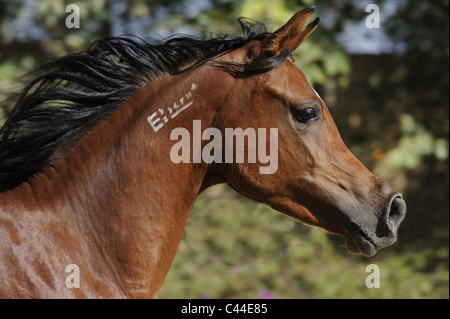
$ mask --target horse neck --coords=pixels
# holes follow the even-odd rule
[[[85,242],[82,254],[87,255],[90,263],[98,263],[99,259],[110,268],[106,272],[101,266],[99,271],[109,273],[117,281],[125,295],[139,297],[152,296],[158,292],[169,269],[185,227],[190,210],[199,192],[207,170],[207,164],[175,164],[170,161],[170,132],[176,126],[191,128],[193,119],[201,119],[202,125],[212,125],[216,108],[220,103],[225,81],[221,85],[221,91],[211,85],[218,80],[211,81],[211,72],[204,66],[183,75],[173,77],[167,76],[147,86],[132,98],[110,117],[91,131],[52,166],[47,168],[32,181],[13,191],[23,204],[20,209],[39,211],[65,220],[76,234],[72,236]],[[175,118],[164,122],[160,109],[167,113],[169,107],[186,95],[193,103]],[[156,132],[146,119],[156,112],[162,118],[158,124],[165,123]],[[73,264],[83,263],[74,257]]]

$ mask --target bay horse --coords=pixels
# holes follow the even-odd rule
[[[366,169],[346,147],[325,104],[293,62],[291,54],[317,26],[320,18],[308,23],[314,6],[298,11],[284,26],[270,34],[261,24],[239,19],[244,35],[204,39],[188,36],[171,37],[159,42],[150,42],[134,37],[115,37],[97,41],[81,53],[65,56],[38,69],[35,77],[24,89],[0,133],[0,298],[156,298],[172,262],[196,196],[212,184],[226,183],[238,192],[258,202],[264,203],[294,219],[345,236],[349,251],[370,256],[396,241],[398,228],[405,216],[406,206],[401,195]],[[177,127],[192,133],[195,124],[222,134],[229,128],[276,129],[276,133],[266,137],[267,151],[272,143],[277,147],[277,166],[272,172],[260,173],[261,164],[248,161],[222,161],[214,155],[214,161],[174,162],[169,155],[176,139],[171,134]],[[195,140],[191,141],[205,146],[208,139]]]

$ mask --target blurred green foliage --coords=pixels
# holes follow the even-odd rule
[[[297,64],[327,103],[346,144],[366,166],[401,191],[408,205],[407,217],[400,231],[400,242],[369,259],[347,253],[341,238],[328,235],[323,231],[296,223],[264,206],[243,198],[224,186],[213,187],[200,196],[194,207],[174,262],[159,297],[164,298],[448,298],[448,84],[448,1],[407,0],[399,2],[395,13],[388,18],[382,17],[383,29],[401,50],[378,56],[349,55],[336,39],[349,23],[363,21],[366,15],[362,2],[354,0],[163,0],[101,0],[97,1],[21,0],[0,0],[0,102],[0,125],[14,104],[14,98],[7,99],[23,85],[21,76],[37,66],[58,56],[76,52],[95,39],[127,33],[156,38],[179,32],[202,35],[241,34],[235,18],[245,16],[265,23],[273,32],[302,7],[316,3],[322,24],[294,54]],[[376,263],[381,269],[381,289],[365,288],[365,266]],[[66,6],[74,2],[80,7],[81,29],[65,28]],[[380,7],[392,5],[393,1],[374,0]]]
[[[404,242],[398,243],[395,251],[387,249],[370,258],[349,254],[340,238],[327,235],[324,231],[297,223],[281,215],[264,205],[243,198],[222,186],[215,186],[198,199],[191,214],[185,234],[165,283],[159,295],[160,298],[448,298],[448,248],[442,246],[438,249],[421,247],[419,252]],[[367,275],[366,266],[370,264],[377,264],[380,270],[380,288],[367,288],[365,284]]]
[[[448,157],[448,146],[446,140],[442,138],[438,138],[434,139],[431,133],[426,130],[423,126],[416,122],[413,116],[409,114],[402,114],[400,120],[400,131],[402,135],[398,142],[397,147],[388,152],[380,163],[391,168],[399,168],[412,169],[419,166],[423,157],[433,155],[440,160],[446,160]]]

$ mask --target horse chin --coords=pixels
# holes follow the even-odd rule
[[[366,257],[370,257],[376,254],[378,250],[376,246],[360,232],[352,236],[347,236],[346,239],[346,246],[349,251],[353,253],[360,253]]]

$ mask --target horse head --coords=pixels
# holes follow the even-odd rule
[[[348,149],[341,138],[333,119],[323,100],[309,84],[303,73],[295,66],[289,53],[294,51],[318,25],[319,18],[308,24],[308,20],[315,9],[310,7],[298,12],[282,27],[263,40],[250,42],[245,46],[220,58],[223,62],[250,65],[282,56],[288,56],[283,63],[269,71],[254,75],[237,77],[229,93],[219,120],[222,132],[227,127],[277,128],[277,134],[270,136],[278,149],[278,168],[271,174],[261,174],[260,166],[248,162],[217,164],[211,171],[220,175],[235,190],[257,201],[265,203],[295,220],[321,227],[330,232],[345,236],[348,250],[372,256],[381,248],[396,242],[398,228],[406,214],[406,205],[401,195],[385,182],[371,173]]]

